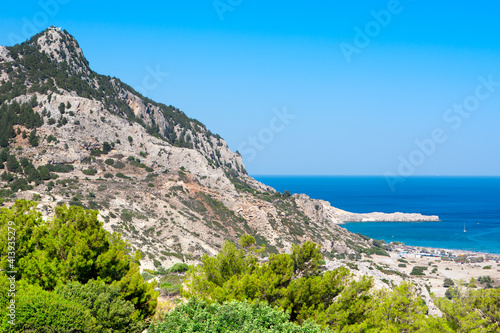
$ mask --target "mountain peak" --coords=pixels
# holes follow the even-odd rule
[[[88,74],[90,70],[88,63],[83,54],[83,52],[75,38],[65,30],[52,26],[36,35],[27,42],[29,44],[38,48],[40,52],[44,53],[54,61],[61,63],[65,62],[69,65],[70,69],[73,73],[83,73]]]

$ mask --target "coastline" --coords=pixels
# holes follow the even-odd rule
[[[467,250],[455,249],[436,247],[420,246],[416,246],[403,244],[399,245],[395,244],[401,242],[392,242],[388,245],[395,247],[392,249],[398,251],[398,248],[404,251],[403,249],[411,250],[414,255],[419,252],[422,253],[422,250],[426,250],[430,253],[429,257],[435,257],[433,258],[442,257],[437,255],[437,253],[443,251],[450,254],[455,257],[460,255],[469,256],[482,256],[491,260],[495,259],[500,261],[500,253],[492,253],[479,251]]]
[[[471,285],[474,288],[493,288],[500,287],[500,254],[495,254],[471,251],[424,247],[399,244],[393,242],[387,246],[390,247],[389,256],[372,255],[373,262],[379,265],[391,268],[407,275],[417,282],[424,284],[428,290],[438,297],[444,297],[449,286],[445,284],[445,279],[449,279],[453,280],[455,286],[462,284],[474,283],[475,287]],[[424,267],[422,275],[413,275],[411,274],[415,266]],[[490,282],[483,282],[485,277],[491,278]]]
[[[376,176],[265,176],[259,175],[255,178],[281,191],[288,190],[292,193],[304,193],[311,198],[317,198],[316,203],[328,202],[331,206],[318,213],[324,215],[330,223],[334,223],[354,233],[358,232],[371,238],[382,239],[387,241],[396,240],[416,246],[423,246],[463,251],[467,250],[488,253],[500,254],[500,245],[494,243],[500,236],[499,222],[500,210],[497,203],[500,198],[500,177],[438,177],[411,177],[394,193],[388,188],[384,177]],[[382,218],[374,218],[367,216],[373,212],[392,212],[419,213],[425,216],[438,216],[435,218],[396,219],[386,216]],[[466,224],[467,233],[462,233],[464,224]],[[393,222],[414,222],[406,224],[397,224]]]

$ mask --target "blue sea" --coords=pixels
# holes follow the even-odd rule
[[[500,177],[409,177],[402,183],[397,184],[394,192],[388,185],[384,177],[317,176],[255,176],[256,179],[282,192],[287,190],[293,193],[304,193],[313,198],[329,201],[334,207],[357,213],[365,213],[377,211],[389,213],[393,212],[420,213],[427,215],[438,215],[442,222],[430,222],[410,223],[398,222],[348,223],[342,226],[352,232],[360,233],[376,239],[382,239],[387,242],[399,241],[408,245],[467,250],[500,254]]]

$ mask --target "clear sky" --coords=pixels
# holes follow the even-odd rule
[[[198,119],[226,139],[231,149],[241,151],[249,174],[385,175],[500,175],[500,24],[498,18],[500,3],[493,1],[432,1],[428,0],[374,1],[269,1],[247,0],[163,1],[25,0],[21,2],[4,2],[0,14],[0,45],[11,45],[52,25],[64,28],[77,39],[93,69],[99,73],[118,77],[154,100],[180,107],[188,116]]]

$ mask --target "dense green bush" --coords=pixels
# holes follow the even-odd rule
[[[15,321],[15,325],[9,324],[5,309],[7,299],[0,300],[2,304],[2,309],[0,309],[0,315],[3,319],[0,323],[0,331],[5,333],[32,332],[58,332],[62,333],[71,332],[92,332],[95,321],[86,307],[78,302],[72,301],[57,293],[44,290],[39,286],[27,284],[25,281],[17,282]],[[7,294],[6,276],[0,273],[0,291],[3,295]]]
[[[0,209],[0,277],[5,278],[5,271],[9,271],[11,263],[8,257],[8,227],[16,229],[16,280],[26,291],[34,290],[31,295],[39,295],[40,300],[34,296],[29,296],[27,317],[40,319],[26,320],[36,326],[16,331],[51,332],[135,332],[144,326],[145,320],[154,314],[157,294],[153,290],[153,285],[145,283],[139,272],[138,257],[130,255],[129,245],[122,240],[118,234],[111,235],[102,228],[102,223],[97,220],[97,211],[90,211],[74,206],[70,207],[62,206],[56,208],[55,218],[44,221],[35,209],[36,203],[24,201],[17,201],[13,207]],[[85,319],[84,323],[93,326],[87,330],[78,326],[80,316],[88,315],[96,320]],[[6,309],[6,299],[0,295],[0,318]],[[65,329],[64,322],[71,319],[75,330]],[[62,323],[59,331],[43,325],[55,325],[58,321]],[[51,309],[50,315],[46,313],[45,308]],[[71,318],[73,312],[80,315]],[[42,300],[48,302],[46,308]],[[75,311],[74,304],[80,306]],[[114,329],[109,331],[105,327]],[[31,290],[27,285],[33,286]]]
[[[447,288],[455,285],[454,281],[450,278],[445,278],[444,280],[443,287]]]
[[[97,170],[93,169],[83,169],[82,172],[83,174],[91,176],[95,175],[97,172]]]
[[[120,161],[116,161],[113,165],[114,168],[121,169],[125,167],[125,164],[124,163]]]
[[[231,301],[223,304],[217,303],[211,304],[205,301],[195,298],[191,298],[188,303],[177,306],[172,312],[165,315],[161,322],[152,324],[148,331],[151,333],[172,333],[195,332],[211,333],[216,332],[239,333],[278,333],[282,332],[293,333],[314,333],[325,332],[317,325],[309,321],[300,326],[289,321],[289,316],[281,310],[269,306],[263,302],[253,302],[255,303]]]
[[[125,333],[136,332],[140,332],[144,326],[132,320],[132,316],[135,310],[134,305],[121,297],[121,289],[116,285],[107,285],[101,281],[91,280],[85,284],[81,284],[77,282],[72,282],[68,284],[58,286],[54,291],[61,295],[66,299],[82,305],[85,309],[89,309],[90,314],[96,319],[91,332],[121,332]]]
[[[74,170],[74,166],[70,164],[48,164],[44,166],[47,167],[50,172],[63,173],[68,173]]]
[[[189,267],[186,263],[177,263],[168,269],[168,272],[175,273],[183,273],[188,271]]]
[[[4,171],[1,176],[1,178],[3,181],[10,182],[14,180],[14,175],[7,171]]]
[[[494,280],[489,276],[481,276],[478,278],[478,282],[482,284],[487,283],[494,283]]]
[[[374,254],[384,256],[389,256],[389,254],[383,249],[379,247],[374,246],[370,248],[364,248],[359,251],[362,253],[364,253],[369,255]]]
[[[411,271],[410,275],[416,275],[420,276],[425,275],[424,271],[427,270],[427,267],[423,266],[414,266]]]
[[[110,150],[111,152],[112,146],[109,142],[104,142],[101,150],[103,150],[101,151],[105,154],[107,154]]]

